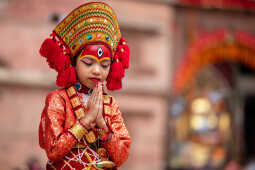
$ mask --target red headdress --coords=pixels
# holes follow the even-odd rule
[[[109,74],[107,78],[107,88],[110,90],[117,90],[122,88],[122,79],[124,76],[124,72],[129,66],[129,54],[130,56],[129,48],[125,40],[121,35],[116,15],[110,6],[101,2],[93,2],[82,5],[74,10],[65,18],[61,21],[53,31],[50,38],[46,39],[43,43],[40,49],[40,54],[47,59],[49,66],[58,72],[56,83],[58,86],[65,87],[73,84],[77,81],[75,69],[71,64],[71,60],[88,44],[103,44],[111,50],[112,62]]]

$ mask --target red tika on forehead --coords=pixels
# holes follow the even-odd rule
[[[111,51],[104,45],[87,45],[83,50],[80,56],[80,58],[82,58],[86,55],[91,55],[97,58],[99,59],[97,60],[99,60],[103,58],[110,58],[111,60]]]

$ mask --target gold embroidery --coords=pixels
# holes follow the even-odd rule
[[[104,104],[110,104],[110,96],[106,95],[103,95],[103,98]]]
[[[92,166],[91,165],[87,165],[89,166],[84,170],[90,170]]]
[[[110,127],[111,125],[111,118],[109,117],[107,117],[107,122]]]
[[[104,130],[100,130],[99,129],[98,134],[100,137],[101,138],[105,136],[106,134],[106,132]]]
[[[70,97],[75,94],[75,90],[73,86],[69,88],[68,87],[67,92],[68,96]]]
[[[106,105],[104,105],[104,113],[106,114],[110,114],[110,106]]]
[[[89,163],[92,163],[93,161],[89,155],[87,151],[86,153],[86,150],[83,150],[83,152],[85,155]],[[86,169],[86,170],[90,170],[90,169],[93,170],[93,167],[92,164],[89,164],[87,168]],[[92,169],[91,169],[91,168],[92,168]]]
[[[79,140],[86,134],[86,130],[78,123],[76,123],[70,130],[71,133]]]
[[[107,157],[107,152],[105,148],[99,148],[97,151],[97,152],[100,157],[100,158]]]
[[[86,139],[88,143],[93,143],[97,140],[96,139],[95,135],[93,131],[91,131],[85,135]]]
[[[75,111],[75,112],[77,119],[79,119],[83,117],[84,117],[85,113],[83,109],[84,108],[79,108],[79,109]]]
[[[84,153],[86,157],[90,163],[93,161],[89,155],[88,152],[85,151]]]
[[[78,143],[71,148],[82,148],[82,149],[86,148],[86,145],[80,144]]]
[[[77,107],[77,106],[81,105],[81,104],[78,97],[75,97],[71,99],[71,101],[73,108]]]

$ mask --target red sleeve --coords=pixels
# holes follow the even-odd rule
[[[39,128],[39,143],[41,147],[41,148],[45,149],[46,152],[49,159],[54,162],[58,161],[66,155],[72,148],[77,142],[75,138],[68,131],[64,131],[65,115],[65,101],[58,93],[58,91],[54,91],[49,94],[46,99],[45,106],[41,116],[41,120]]]
[[[124,163],[127,159],[129,155],[129,150],[131,142],[131,139],[123,121],[122,115],[117,104],[116,103],[113,98],[113,100],[111,110],[112,113],[111,114],[112,116],[110,120],[110,129],[112,132],[111,137],[109,141],[104,143],[104,146],[108,152],[110,158],[116,165],[118,167]]]

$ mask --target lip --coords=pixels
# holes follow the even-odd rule
[[[101,80],[98,78],[88,78],[91,80],[95,82],[99,82]]]

